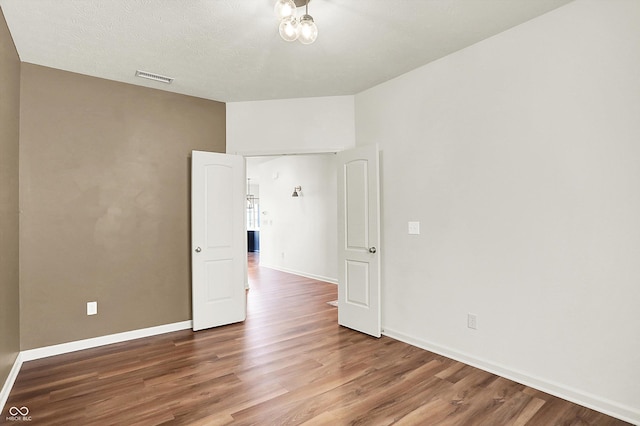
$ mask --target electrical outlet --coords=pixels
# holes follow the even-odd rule
[[[420,233],[420,222],[411,221],[409,222],[408,223],[408,234],[411,235],[419,235]]]
[[[97,313],[97,301],[92,301],[94,302],[87,302],[87,315],[96,315]]]
[[[477,317],[475,314],[469,313],[468,314],[468,322],[467,324],[468,328],[476,330],[477,328]]]

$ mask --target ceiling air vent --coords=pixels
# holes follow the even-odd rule
[[[173,78],[140,70],[136,70],[135,76],[139,77],[149,79],[161,82],[168,84],[171,84],[174,79]]]

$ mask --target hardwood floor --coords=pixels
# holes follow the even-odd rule
[[[621,425],[626,423],[461,363],[385,337],[375,339],[337,325],[337,309],[325,303],[337,299],[336,286],[260,267],[250,255],[250,289],[248,293],[248,317],[245,323],[197,332],[186,330],[28,362],[23,365],[0,420],[4,424],[25,424],[7,420],[9,407],[29,407],[30,425],[226,425],[352,424],[358,425]]]

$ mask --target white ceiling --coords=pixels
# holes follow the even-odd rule
[[[297,42],[288,43],[280,39],[273,11],[274,0],[0,0],[21,61],[103,78],[226,102],[323,96],[352,95],[545,13],[573,0],[312,0],[309,6],[309,14],[313,16],[319,29],[319,36],[314,44],[305,46]],[[134,77],[136,68],[176,78],[170,85]]]

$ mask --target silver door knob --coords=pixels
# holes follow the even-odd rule
[[[370,247],[369,249],[369,253],[376,253],[377,250],[376,247]]]
[[[199,253],[199,251],[200,253],[202,249],[199,247],[198,246],[195,250],[195,252]]]

